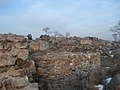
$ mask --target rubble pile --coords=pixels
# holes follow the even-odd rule
[[[0,90],[98,90],[102,88],[102,89],[107,90],[119,90],[120,88],[120,56],[119,58],[120,53],[120,51],[119,53],[120,47],[119,42],[117,43],[99,39],[98,38],[90,37],[81,38],[79,37],[55,37],[51,37],[48,35],[43,35],[35,40],[28,40],[28,38],[24,36],[12,34],[0,34]]]

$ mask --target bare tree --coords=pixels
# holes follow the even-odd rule
[[[115,43],[117,40],[117,36],[119,35],[115,33],[111,35],[113,36]]]
[[[114,35],[115,38],[118,34],[119,38],[120,41],[120,22],[119,20],[118,24],[111,28],[110,27],[110,31],[117,34],[116,36]],[[117,38],[116,37],[116,39],[117,39]]]
[[[41,30],[45,32],[45,36],[46,35],[51,32],[48,32],[50,28],[48,27],[46,27]]]
[[[54,31],[54,38],[56,39],[57,36],[59,36],[59,32],[58,31]]]

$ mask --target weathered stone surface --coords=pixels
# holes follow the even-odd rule
[[[29,46],[28,45],[27,43],[23,43],[20,45],[20,49],[25,49]]]
[[[27,61],[23,64],[21,66],[27,74],[31,74],[36,73],[35,62],[33,60],[29,60]]]
[[[24,37],[24,36],[12,34],[0,34],[0,41],[4,41],[17,42],[23,42],[25,38]]]
[[[15,37],[15,42],[24,42],[25,41],[25,37],[23,36],[19,36],[21,35]]]
[[[114,76],[110,82],[109,86],[109,90],[120,90],[120,74],[118,74]]]
[[[21,49],[15,48],[13,47],[10,52],[12,56],[15,56],[13,57],[17,56],[20,50]]]
[[[99,90],[97,87],[93,86],[91,86],[91,88],[90,86],[88,90]]]
[[[92,40],[88,39],[84,39],[79,42],[83,45],[86,44],[92,45]]]
[[[34,83],[32,84],[33,83],[30,84],[24,88],[20,89],[15,89],[18,90],[39,90],[38,87],[38,85]]]
[[[16,69],[16,68],[12,66],[6,73],[10,76],[13,77],[20,77],[25,76],[25,74],[24,69]]]
[[[35,68],[36,67],[32,64],[35,64],[31,61],[30,60],[31,66],[27,65],[25,65],[23,69],[17,69],[17,68],[13,66],[6,72],[1,73],[0,76],[0,90],[3,90],[1,89],[6,90],[20,90],[18,89],[23,90],[24,90],[23,88],[26,88],[24,89],[27,90],[34,90],[34,89],[35,88],[35,89],[36,90],[38,89],[34,87],[32,87],[29,82],[28,79],[28,77],[26,76],[28,73],[32,73],[30,74],[34,73],[36,71],[33,72],[33,71]],[[27,87],[31,87],[32,89],[29,89],[31,88],[27,89],[29,88]],[[27,70],[27,74],[26,72]],[[30,69],[27,69],[28,68]]]
[[[18,49],[21,47],[21,42],[15,42],[13,46]]]
[[[25,49],[29,46],[28,45],[25,41],[24,43],[19,42],[15,42],[13,46],[14,46],[14,48],[21,49]]]
[[[32,51],[36,51],[45,50],[48,48],[48,43],[45,41],[37,40],[39,41],[35,40],[37,41],[33,41],[30,43],[30,47]]]
[[[3,82],[6,83],[7,83],[11,85],[13,89],[14,88],[21,88],[25,87],[29,84],[28,77],[26,76],[24,77],[10,77]]]
[[[5,37],[7,41],[15,41],[15,35],[11,34],[4,34],[4,39]]]
[[[30,75],[34,73],[35,73],[35,64],[33,60],[28,60],[29,53],[28,52],[28,44],[25,40],[24,36],[20,36],[19,34],[19,36],[14,34],[0,34],[0,90],[38,90],[37,84],[36,87],[31,84],[30,83],[28,79],[28,76],[26,75]]]
[[[4,34],[0,34],[0,41],[5,41],[7,39],[4,38]]]
[[[4,49],[3,48],[3,46],[1,42],[0,43],[0,50]]]
[[[31,42],[31,46],[30,44],[32,50],[37,51],[39,50],[40,44],[39,42]]]
[[[4,50],[9,51],[10,51],[12,47],[12,43],[10,42],[5,42],[3,43],[4,49]]]
[[[1,77],[0,80],[1,82],[0,82],[0,85],[1,87],[0,87],[0,90],[3,89],[3,90],[16,90],[21,88],[21,89],[29,85],[29,82],[28,79],[26,75],[25,77],[11,77],[4,74],[2,76],[0,74]],[[4,75],[4,76],[3,76]]]
[[[93,69],[93,70],[89,72],[89,76],[88,77],[89,83],[90,85],[89,86],[95,85],[103,80],[104,80],[104,79],[107,74],[105,73],[108,73],[104,71],[106,70],[100,69]]]
[[[22,88],[26,88],[25,89],[26,90],[34,90],[34,89],[35,88],[35,89],[36,90],[38,89],[36,88],[35,87],[33,88],[33,86],[32,88],[28,80],[28,77],[24,75],[27,75],[25,74],[32,73],[34,72],[32,71],[33,72],[29,71],[28,70],[32,70],[36,68],[34,67],[32,67],[27,65],[22,69],[20,69],[16,70],[16,68],[12,66],[8,71],[0,74],[0,88],[6,88],[2,90],[20,90],[18,89],[23,90],[24,90],[24,89]],[[35,63],[32,63],[32,66],[35,66],[33,64]],[[33,89],[30,89],[31,88],[27,89],[29,88],[27,87],[30,87]],[[32,69],[27,69],[29,67]],[[27,71],[27,73],[25,72]]]
[[[28,54],[29,54],[27,49],[21,49],[18,54],[17,58],[19,58],[23,60],[26,60],[28,58]]]
[[[44,75],[45,73],[45,69],[44,69],[40,67],[36,67],[37,74],[40,75]]]
[[[12,57],[10,53],[7,52],[5,53],[0,52],[0,66],[1,66],[14,65],[16,60],[16,59]]]

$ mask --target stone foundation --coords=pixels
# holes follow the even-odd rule
[[[27,76],[30,74],[35,73],[35,64],[33,60],[29,60],[28,58],[29,54],[27,47],[28,47],[28,44],[25,38],[22,36],[10,34],[0,34],[0,90],[38,90],[38,87],[36,87],[36,88],[32,86],[32,83],[30,83]]]
[[[50,49],[49,42],[43,40],[37,39],[39,40],[27,40],[24,36],[12,34],[0,34],[0,90],[38,90],[38,86],[40,90],[85,90],[89,87],[88,78],[88,73],[92,70],[96,68],[100,67],[100,54],[98,53],[91,53],[69,52],[71,51],[66,52],[61,50],[61,51],[56,50],[56,51]],[[59,47],[60,49],[60,44]]]
[[[100,54],[98,53],[80,53],[62,52],[58,53],[54,52],[50,53],[46,53],[45,55],[39,56],[41,55],[33,57],[36,64],[36,68],[37,72],[38,75],[42,76],[47,83],[48,85],[49,90],[74,90],[76,88],[77,88],[76,90],[84,90],[82,89],[87,88],[87,82],[88,73],[93,69],[100,67]]]

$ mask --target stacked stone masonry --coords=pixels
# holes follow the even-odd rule
[[[61,42],[59,45],[55,44],[51,45],[50,41],[43,40],[39,39],[35,40],[27,40],[27,38],[23,36],[19,35],[11,34],[0,34],[0,90],[38,90],[38,86],[40,90],[84,90],[88,88],[89,86],[88,73],[94,69],[100,67],[100,56],[99,52],[84,52],[86,53],[80,52],[73,52],[69,50],[68,51],[63,48],[70,47],[76,47],[76,45],[81,46],[85,44],[90,44],[94,42],[84,41],[69,40],[65,42]],[[53,47],[54,49],[54,45],[58,45],[56,47],[60,50],[52,50]],[[71,42],[73,41],[73,44],[67,46],[67,42],[69,43]]]
[[[44,78],[45,78],[45,81],[47,81],[49,90],[74,90],[72,89],[77,88],[79,89],[84,86],[82,82],[84,82],[83,79],[80,80],[80,77],[83,78],[88,76],[88,73],[93,69],[100,67],[100,54],[98,53],[77,53],[65,52],[55,53],[57,52],[54,52],[50,53],[46,53],[45,55],[37,56],[33,57],[36,64],[37,75],[38,74]],[[88,87],[86,86],[85,86],[86,88]],[[88,82],[87,80],[86,82]]]
[[[0,34],[0,90],[38,90],[38,87],[34,87],[32,83],[29,82],[27,75],[30,74],[35,73],[35,64],[33,60],[28,60],[29,53],[27,47],[28,47],[28,43],[26,42],[26,38],[23,36],[11,34]]]

